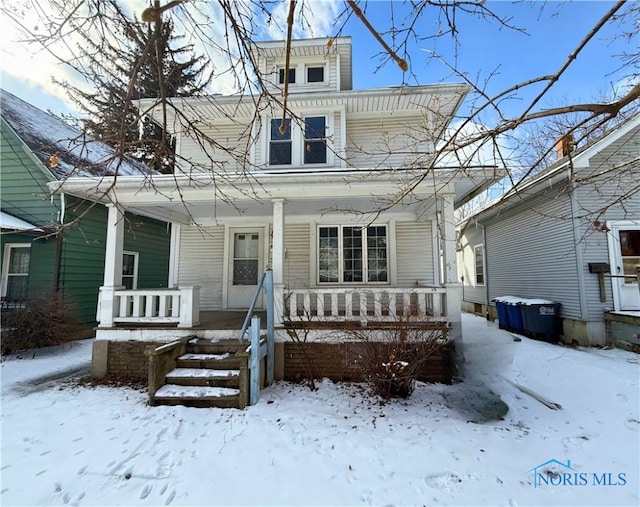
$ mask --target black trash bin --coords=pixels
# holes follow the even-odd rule
[[[525,332],[532,337],[554,342],[558,342],[558,335],[560,303],[538,299],[523,300],[521,307],[524,328]]]

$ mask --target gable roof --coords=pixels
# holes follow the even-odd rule
[[[589,167],[591,158],[640,127],[640,114],[636,114],[615,126],[596,139],[577,150],[560,159],[530,179],[518,185],[517,189],[512,188],[504,194],[477,211],[472,215],[464,219],[459,225],[464,229],[468,222],[489,218],[495,214],[513,206],[524,199],[531,197],[542,191],[546,191],[549,187],[572,177],[572,168],[580,169]]]
[[[114,148],[102,142],[95,140],[81,131],[71,126],[58,117],[43,111],[4,90],[0,90],[0,115],[3,121],[22,141],[55,179],[61,180],[71,176],[145,175],[154,172],[145,165],[130,158],[118,156]],[[50,168],[50,157],[57,154],[58,159],[58,167]]]

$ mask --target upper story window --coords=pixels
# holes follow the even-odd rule
[[[294,68],[290,68],[288,74],[288,81],[290,84],[296,82],[296,69]],[[280,84],[284,84],[285,80],[285,68],[280,68],[279,70],[278,83]]]
[[[320,83],[324,82],[324,66],[308,66],[306,70],[307,72],[307,83]]]
[[[270,125],[269,161],[270,165],[292,165],[292,141],[291,120],[286,118],[284,132],[280,133],[280,128],[282,124],[282,119],[272,119]]]
[[[326,131],[326,119],[323,115],[319,117],[309,117],[305,118],[304,151],[304,164],[323,164],[327,162]]]
[[[302,125],[289,119],[285,120],[285,132],[280,131],[282,120],[278,118],[270,120],[269,146],[268,150],[269,156],[268,161],[271,166],[286,165],[302,165],[325,164],[329,163],[327,149],[327,116],[309,116],[304,118]]]

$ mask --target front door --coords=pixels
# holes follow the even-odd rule
[[[611,236],[609,244],[611,250],[610,254],[613,274],[621,277],[612,278],[612,285],[614,293],[614,306],[616,310],[626,311],[635,311],[640,310],[640,291],[638,282],[636,266],[640,265],[640,224],[621,222],[617,224],[614,222],[611,227]]]
[[[231,229],[230,234],[230,246],[228,284],[228,308],[248,309],[255,294],[259,280],[263,270],[263,230],[251,229]],[[262,307],[262,296],[257,300],[257,307]]]

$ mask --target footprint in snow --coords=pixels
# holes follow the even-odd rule
[[[424,481],[426,485],[432,488],[438,489],[447,490],[451,489],[451,487],[459,485],[463,480],[455,474],[448,472],[444,473],[431,474],[424,477]]]
[[[625,427],[633,431],[640,432],[640,421],[636,419],[632,418],[630,418],[625,421]]]
[[[145,499],[150,493],[152,489],[152,486],[148,484],[146,485],[145,485],[140,494],[140,499]]]

